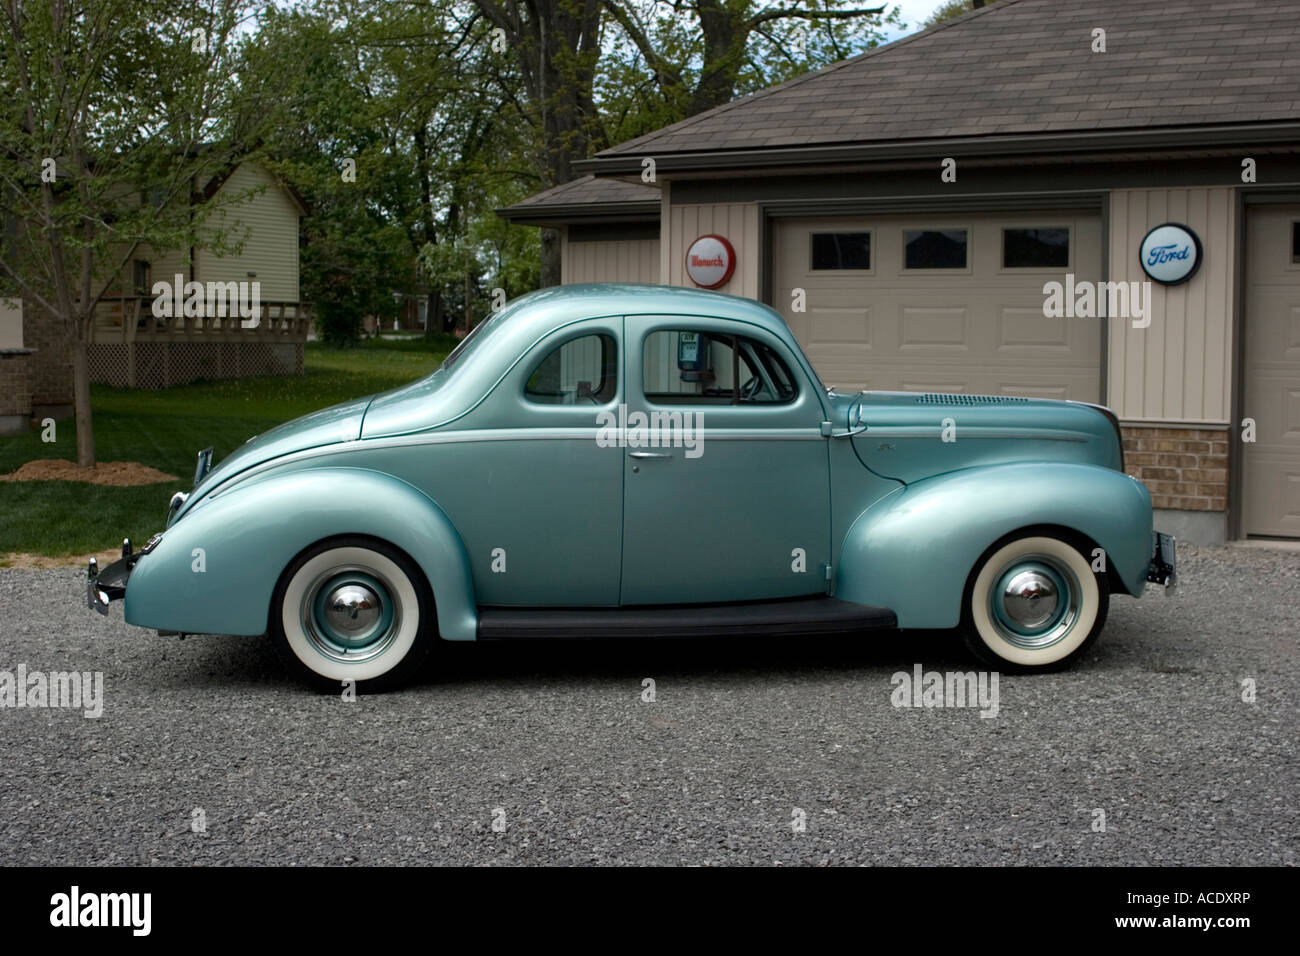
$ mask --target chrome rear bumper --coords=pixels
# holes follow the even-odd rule
[[[90,558],[87,574],[87,606],[105,616],[111,601],[124,599],[131,570],[139,559],[154,549],[162,534],[154,535],[139,552],[134,552],[129,538],[123,541],[121,558],[101,569],[96,558]]]

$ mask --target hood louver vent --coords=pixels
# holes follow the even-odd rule
[[[1030,400],[1022,397],[1006,396],[928,393],[918,396],[916,400],[918,404],[929,405],[977,405],[1015,403],[1025,403]]]

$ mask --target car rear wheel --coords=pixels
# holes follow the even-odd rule
[[[281,577],[272,605],[272,632],[287,664],[302,678],[313,685],[338,687],[344,681],[354,681],[368,689],[396,686],[410,679],[428,655],[435,634],[433,598],[424,576],[409,558],[388,544],[372,539],[351,537],[321,542],[300,555]]]
[[[968,646],[984,661],[1007,670],[1052,670],[1067,666],[1097,640],[1106,620],[1109,602],[1109,588],[1106,573],[1095,573],[1077,544],[1053,535],[1030,534],[1005,541],[991,549],[973,571],[964,598],[964,630]]]

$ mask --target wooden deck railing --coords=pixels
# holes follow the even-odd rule
[[[244,319],[239,316],[159,317],[153,314],[151,297],[106,297],[97,304],[90,341],[99,344],[172,341],[305,341],[312,322],[311,306],[307,303],[283,301],[263,301],[252,318]]]

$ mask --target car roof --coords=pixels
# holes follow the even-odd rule
[[[783,343],[810,383],[820,387],[820,381],[781,316],[769,307],[750,299],[688,288],[645,284],[607,283],[566,285],[539,290],[509,301],[504,308],[486,318],[475,331],[475,342],[462,342],[465,353],[421,380],[375,397],[364,416],[363,437],[404,433],[447,424],[466,414],[496,387],[506,371],[535,345],[558,328],[591,319],[641,315],[698,317],[745,322]]]
[[[539,336],[557,326],[577,319],[621,315],[694,315],[746,321],[770,333],[798,352],[789,328],[779,314],[768,306],[750,299],[704,290],[673,286],[627,283],[590,283],[551,287],[527,294],[509,303],[506,323],[518,331]]]

